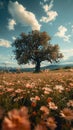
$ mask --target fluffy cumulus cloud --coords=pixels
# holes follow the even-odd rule
[[[47,4],[43,5],[45,4],[41,3],[44,10],[47,16],[41,16],[43,17],[39,20],[42,22],[46,22],[45,23],[54,21],[58,15],[58,13],[57,12],[52,10],[54,0],[51,0],[51,1],[49,5]]]
[[[60,27],[59,25],[58,32],[54,35],[60,37],[61,39],[62,37],[65,42],[69,42],[70,40],[70,35],[66,35],[67,29],[67,28],[62,25]]]
[[[47,23],[55,20],[57,15],[57,12],[55,11],[49,11],[47,14],[48,17],[44,17],[44,16],[39,20],[42,22],[43,22]]]
[[[46,13],[50,10],[52,9],[54,0],[51,0],[50,4],[49,5],[47,4],[43,5],[43,8]]]
[[[10,14],[11,14],[13,18],[16,22],[17,23],[19,23],[23,26],[29,26],[33,29],[31,30],[40,30],[41,25],[40,25],[35,16],[36,15],[31,12],[27,11],[25,7],[17,2],[18,1],[15,2],[9,1],[8,9]]]
[[[10,30],[14,30],[14,25],[15,27],[16,23],[14,19],[10,19],[8,20],[8,24],[7,28]]]
[[[10,41],[4,39],[0,39],[0,46],[3,46],[7,48],[11,47],[10,42]]]
[[[48,4],[47,4],[43,6],[44,11],[46,12],[50,9],[49,8]]]

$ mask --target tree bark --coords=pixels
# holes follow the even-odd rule
[[[36,60],[35,72],[40,72],[40,59],[38,57]]]

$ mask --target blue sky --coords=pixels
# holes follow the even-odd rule
[[[17,63],[18,62],[14,59],[14,55],[12,51],[13,49],[11,45],[11,44],[21,33],[22,32],[28,33],[29,32],[32,30],[36,30],[45,31],[50,35],[52,39],[51,42],[53,44],[59,44],[60,48],[60,51],[63,53],[64,57],[64,58],[59,62],[63,64],[66,63],[73,63],[73,15],[72,17],[73,9],[73,0],[0,0],[0,65],[13,66],[18,66]],[[48,65],[48,63],[46,61],[41,64],[43,65]],[[28,68],[28,66],[32,67],[31,63],[30,65],[26,65]]]

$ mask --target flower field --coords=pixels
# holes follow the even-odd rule
[[[40,73],[25,72],[23,73],[6,73],[1,72],[0,75],[0,129],[3,130],[73,130],[73,71],[67,70],[58,70],[52,71],[48,70],[50,71],[44,71]]]

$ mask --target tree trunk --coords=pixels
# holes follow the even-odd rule
[[[40,72],[40,59],[38,57],[36,60],[35,72]]]

